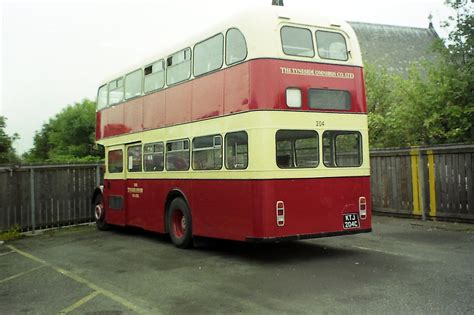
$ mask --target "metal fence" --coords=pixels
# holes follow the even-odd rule
[[[474,145],[448,145],[444,146],[422,147],[405,149],[371,150],[371,177],[372,203],[374,211],[414,216],[457,220],[474,221],[474,189],[473,185],[474,173]]]
[[[77,165],[54,165],[36,166],[4,167],[0,168],[0,231],[6,231],[16,226],[20,227],[23,231],[40,229],[89,222],[93,220],[93,210],[91,206],[91,194],[93,190],[101,180],[101,165],[95,164]]]
[[[458,145],[454,146],[423,147],[406,149],[371,150],[371,175],[372,203],[374,211],[394,214],[469,221],[474,221],[474,190],[473,186],[474,154],[474,145]],[[93,221],[93,210],[91,206],[91,194],[102,178],[100,164],[85,164],[83,165],[59,165],[6,167],[0,168],[0,231],[6,231],[17,225],[23,230],[32,230]]]

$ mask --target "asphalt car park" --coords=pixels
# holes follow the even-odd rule
[[[196,248],[189,250],[176,249],[166,236],[130,229],[115,229],[105,232],[98,231],[91,225],[49,231],[0,245],[0,314],[54,314],[61,313],[82,314],[86,313],[121,314],[248,313],[252,314],[327,313],[474,313],[474,229],[473,225],[441,222],[434,222],[375,216],[373,224],[374,231],[369,234],[269,244],[257,244],[211,240],[199,240]]]

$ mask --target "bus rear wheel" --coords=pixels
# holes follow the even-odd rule
[[[167,222],[168,222],[168,230],[172,241],[175,246],[179,248],[188,248],[192,247],[193,243],[192,232],[192,224],[190,211],[188,206],[186,202],[181,198],[175,198],[171,203],[169,207]]]
[[[109,229],[109,225],[106,223],[105,214],[105,208],[103,204],[103,198],[102,194],[99,194],[95,197],[94,202],[94,213],[96,222],[96,226],[98,230],[104,231]]]

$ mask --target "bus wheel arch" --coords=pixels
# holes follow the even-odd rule
[[[176,247],[181,248],[189,248],[193,246],[192,223],[191,209],[190,211],[189,204],[184,194],[178,190],[173,190],[168,195],[165,206],[165,231],[169,233],[171,240]]]

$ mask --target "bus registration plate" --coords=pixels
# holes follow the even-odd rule
[[[343,217],[343,228],[346,229],[360,228],[359,218],[359,214],[355,213],[353,214],[344,214]]]

